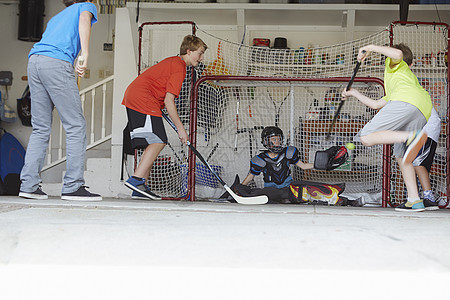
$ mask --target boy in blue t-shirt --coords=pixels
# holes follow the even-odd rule
[[[100,195],[91,193],[85,189],[84,172],[86,144],[86,123],[83,113],[73,63],[79,52],[82,59],[78,59],[75,68],[78,75],[83,76],[87,67],[89,55],[89,43],[91,27],[97,20],[97,9],[91,0],[63,0],[66,8],[51,19],[48,23],[41,40],[33,46],[29,54],[28,70],[28,83],[30,88],[32,104],[31,108],[32,122],[33,129],[29,141],[25,158],[25,164],[21,173],[20,197],[32,199],[48,199],[47,195],[40,187],[41,180],[39,174],[43,166],[51,132],[53,107],[57,110],[66,133],[66,150],[67,164],[62,191],[62,200],[99,201],[103,199]]]

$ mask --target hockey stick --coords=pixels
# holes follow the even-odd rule
[[[267,91],[269,98],[274,106],[276,114],[275,115],[275,126],[279,127],[280,112],[283,105],[287,98],[289,97],[290,93],[290,88],[288,91],[286,87],[269,87],[271,88],[267,88]]]
[[[217,149],[219,145],[219,143],[216,143],[216,144],[211,151],[206,160],[208,163],[209,161],[210,160],[212,156],[215,152]]]
[[[188,140],[187,142],[188,146],[217,179],[225,189],[233,198],[237,203],[242,204],[252,205],[259,204],[264,204],[268,202],[268,197],[264,195],[251,197],[241,197],[234,193],[231,189],[223,180],[212,168],[209,164],[192,144]],[[163,117],[176,132],[178,132],[176,126],[164,112],[161,113]]]
[[[336,122],[341,110],[343,105],[345,101],[343,100],[341,100],[336,112],[330,125],[326,136],[326,140],[329,140],[331,133],[332,130]],[[351,87],[358,71],[362,61],[357,61],[357,63],[355,67],[351,78],[346,88],[346,91],[348,91]],[[364,54],[367,51],[363,51]]]
[[[235,94],[237,98],[236,115],[236,130],[234,146],[234,151],[237,151],[238,134],[239,130],[239,110],[240,102],[239,87],[235,88],[237,89],[236,94]]]

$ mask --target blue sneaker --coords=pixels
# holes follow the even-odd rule
[[[155,200],[159,200],[163,199],[159,196],[150,191],[149,187],[145,184],[145,179],[132,176],[125,182],[125,186],[133,190],[134,191],[132,195],[133,198],[133,196],[138,197],[145,197],[149,199]]]
[[[418,212],[420,212],[425,211],[425,207],[423,201],[424,200],[417,200],[417,201],[410,203],[412,202],[405,202],[401,204],[394,209],[397,211]]]
[[[132,199],[139,200],[148,200],[149,198],[142,194],[138,192],[133,190],[132,193]]]
[[[139,200],[147,200],[150,198],[141,193],[133,190],[132,197],[132,199]],[[161,200],[162,198],[161,196],[157,195],[151,191],[148,187],[149,186],[145,186],[147,187],[147,193],[151,195],[152,195],[151,201],[152,200]]]

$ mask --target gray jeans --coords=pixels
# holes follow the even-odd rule
[[[62,193],[70,193],[75,191],[84,184],[85,153],[87,144],[86,135],[86,123],[83,113],[80,98],[73,67],[69,62],[40,55],[33,55],[29,58],[28,67],[28,79],[31,95],[32,134],[31,134],[26,152],[25,163],[21,173],[21,191],[30,193],[35,191],[41,182],[39,174],[43,166],[51,132],[53,107],[57,110],[66,134],[66,171],[62,189]]]

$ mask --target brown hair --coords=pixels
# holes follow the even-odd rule
[[[409,66],[412,64],[413,60],[413,55],[411,49],[406,45],[402,43],[394,45],[393,44],[393,48],[395,48],[401,50],[403,54],[403,59],[407,64]]]
[[[187,54],[187,50],[194,51],[198,50],[201,46],[202,47],[206,50],[207,49],[207,45],[198,37],[193,35],[188,35],[186,36],[185,36],[182,43],[180,47],[180,55],[184,55]]]

